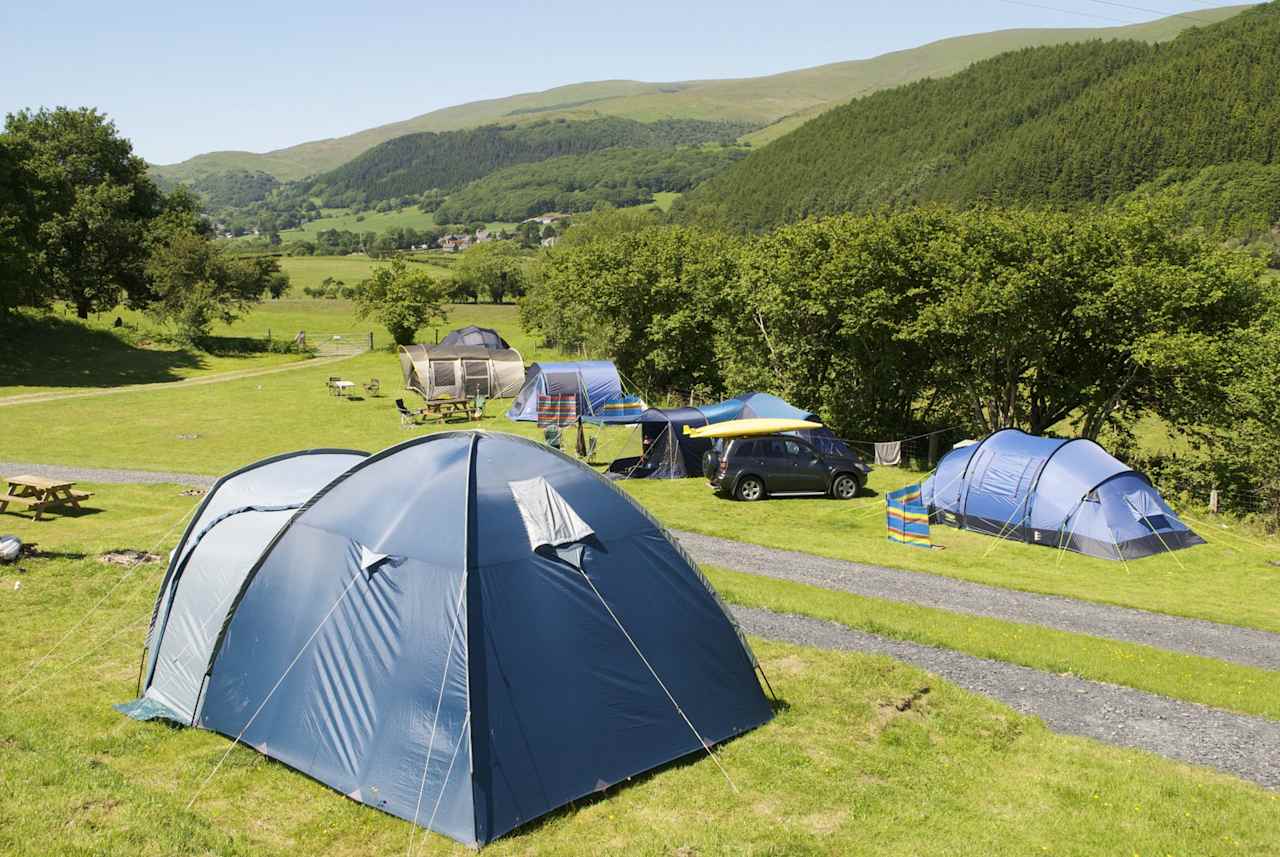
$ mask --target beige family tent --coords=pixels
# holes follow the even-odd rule
[[[398,348],[406,387],[429,399],[445,397],[466,398],[481,395],[491,398],[508,398],[516,395],[524,384],[525,374],[523,359],[515,349],[493,349],[477,346],[430,346],[415,344]]]

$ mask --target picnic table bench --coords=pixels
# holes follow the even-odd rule
[[[31,475],[20,475],[7,478],[8,486],[6,492],[0,494],[0,512],[5,512],[10,505],[26,508],[34,512],[36,521],[40,520],[45,509],[56,506],[68,506],[80,510],[80,502],[91,498],[93,493],[74,490],[74,482],[50,479]]]
[[[460,414],[466,417],[470,417],[471,398],[437,398],[425,400],[424,406],[421,410],[424,415],[445,419],[452,415]]]

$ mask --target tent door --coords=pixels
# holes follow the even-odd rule
[[[443,394],[456,395],[459,384],[455,362],[447,360],[431,361],[431,386],[429,392],[431,396]]]
[[[491,395],[491,381],[488,360],[463,360],[462,364],[463,368],[463,391],[465,396],[472,397],[478,395],[482,395],[487,397]]]

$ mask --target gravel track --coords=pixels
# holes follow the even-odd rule
[[[103,469],[0,461],[0,477],[19,474],[40,476],[48,478],[109,484],[176,484],[194,487],[209,488],[216,481],[216,477],[182,473],[118,469]]]
[[[1113,745],[1144,750],[1183,762],[1211,767],[1274,790],[1280,788],[1280,722],[1233,713],[1136,690],[979,658],[957,652],[871,635],[831,622],[760,609],[732,606],[732,612],[747,633],[773,640],[825,649],[886,655],[929,671],[965,689],[991,697],[1020,712],[1040,717],[1053,731],[1095,739]]]
[[[1212,658],[1272,670],[1280,670],[1280,634],[1246,628],[1063,597],[1010,590],[937,575],[872,566],[765,547],[682,531],[672,531],[689,554],[698,562],[777,579],[961,613],[1035,625]]]

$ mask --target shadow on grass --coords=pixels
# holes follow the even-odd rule
[[[259,339],[240,337],[205,337],[200,340],[197,348],[170,346],[153,349],[128,341],[132,333],[96,329],[78,321],[49,314],[22,314],[8,318],[0,329],[0,386],[67,387],[107,388],[133,384],[159,383],[183,380],[178,371],[204,368],[206,357],[246,357],[272,350],[271,344]],[[274,343],[277,350],[288,350],[288,343]]]
[[[79,322],[48,315],[11,317],[0,340],[0,386],[83,387],[111,387],[129,384],[154,383],[181,380],[176,370],[199,368],[204,364],[199,353],[183,350],[153,350],[136,346],[110,331],[93,329]]]

